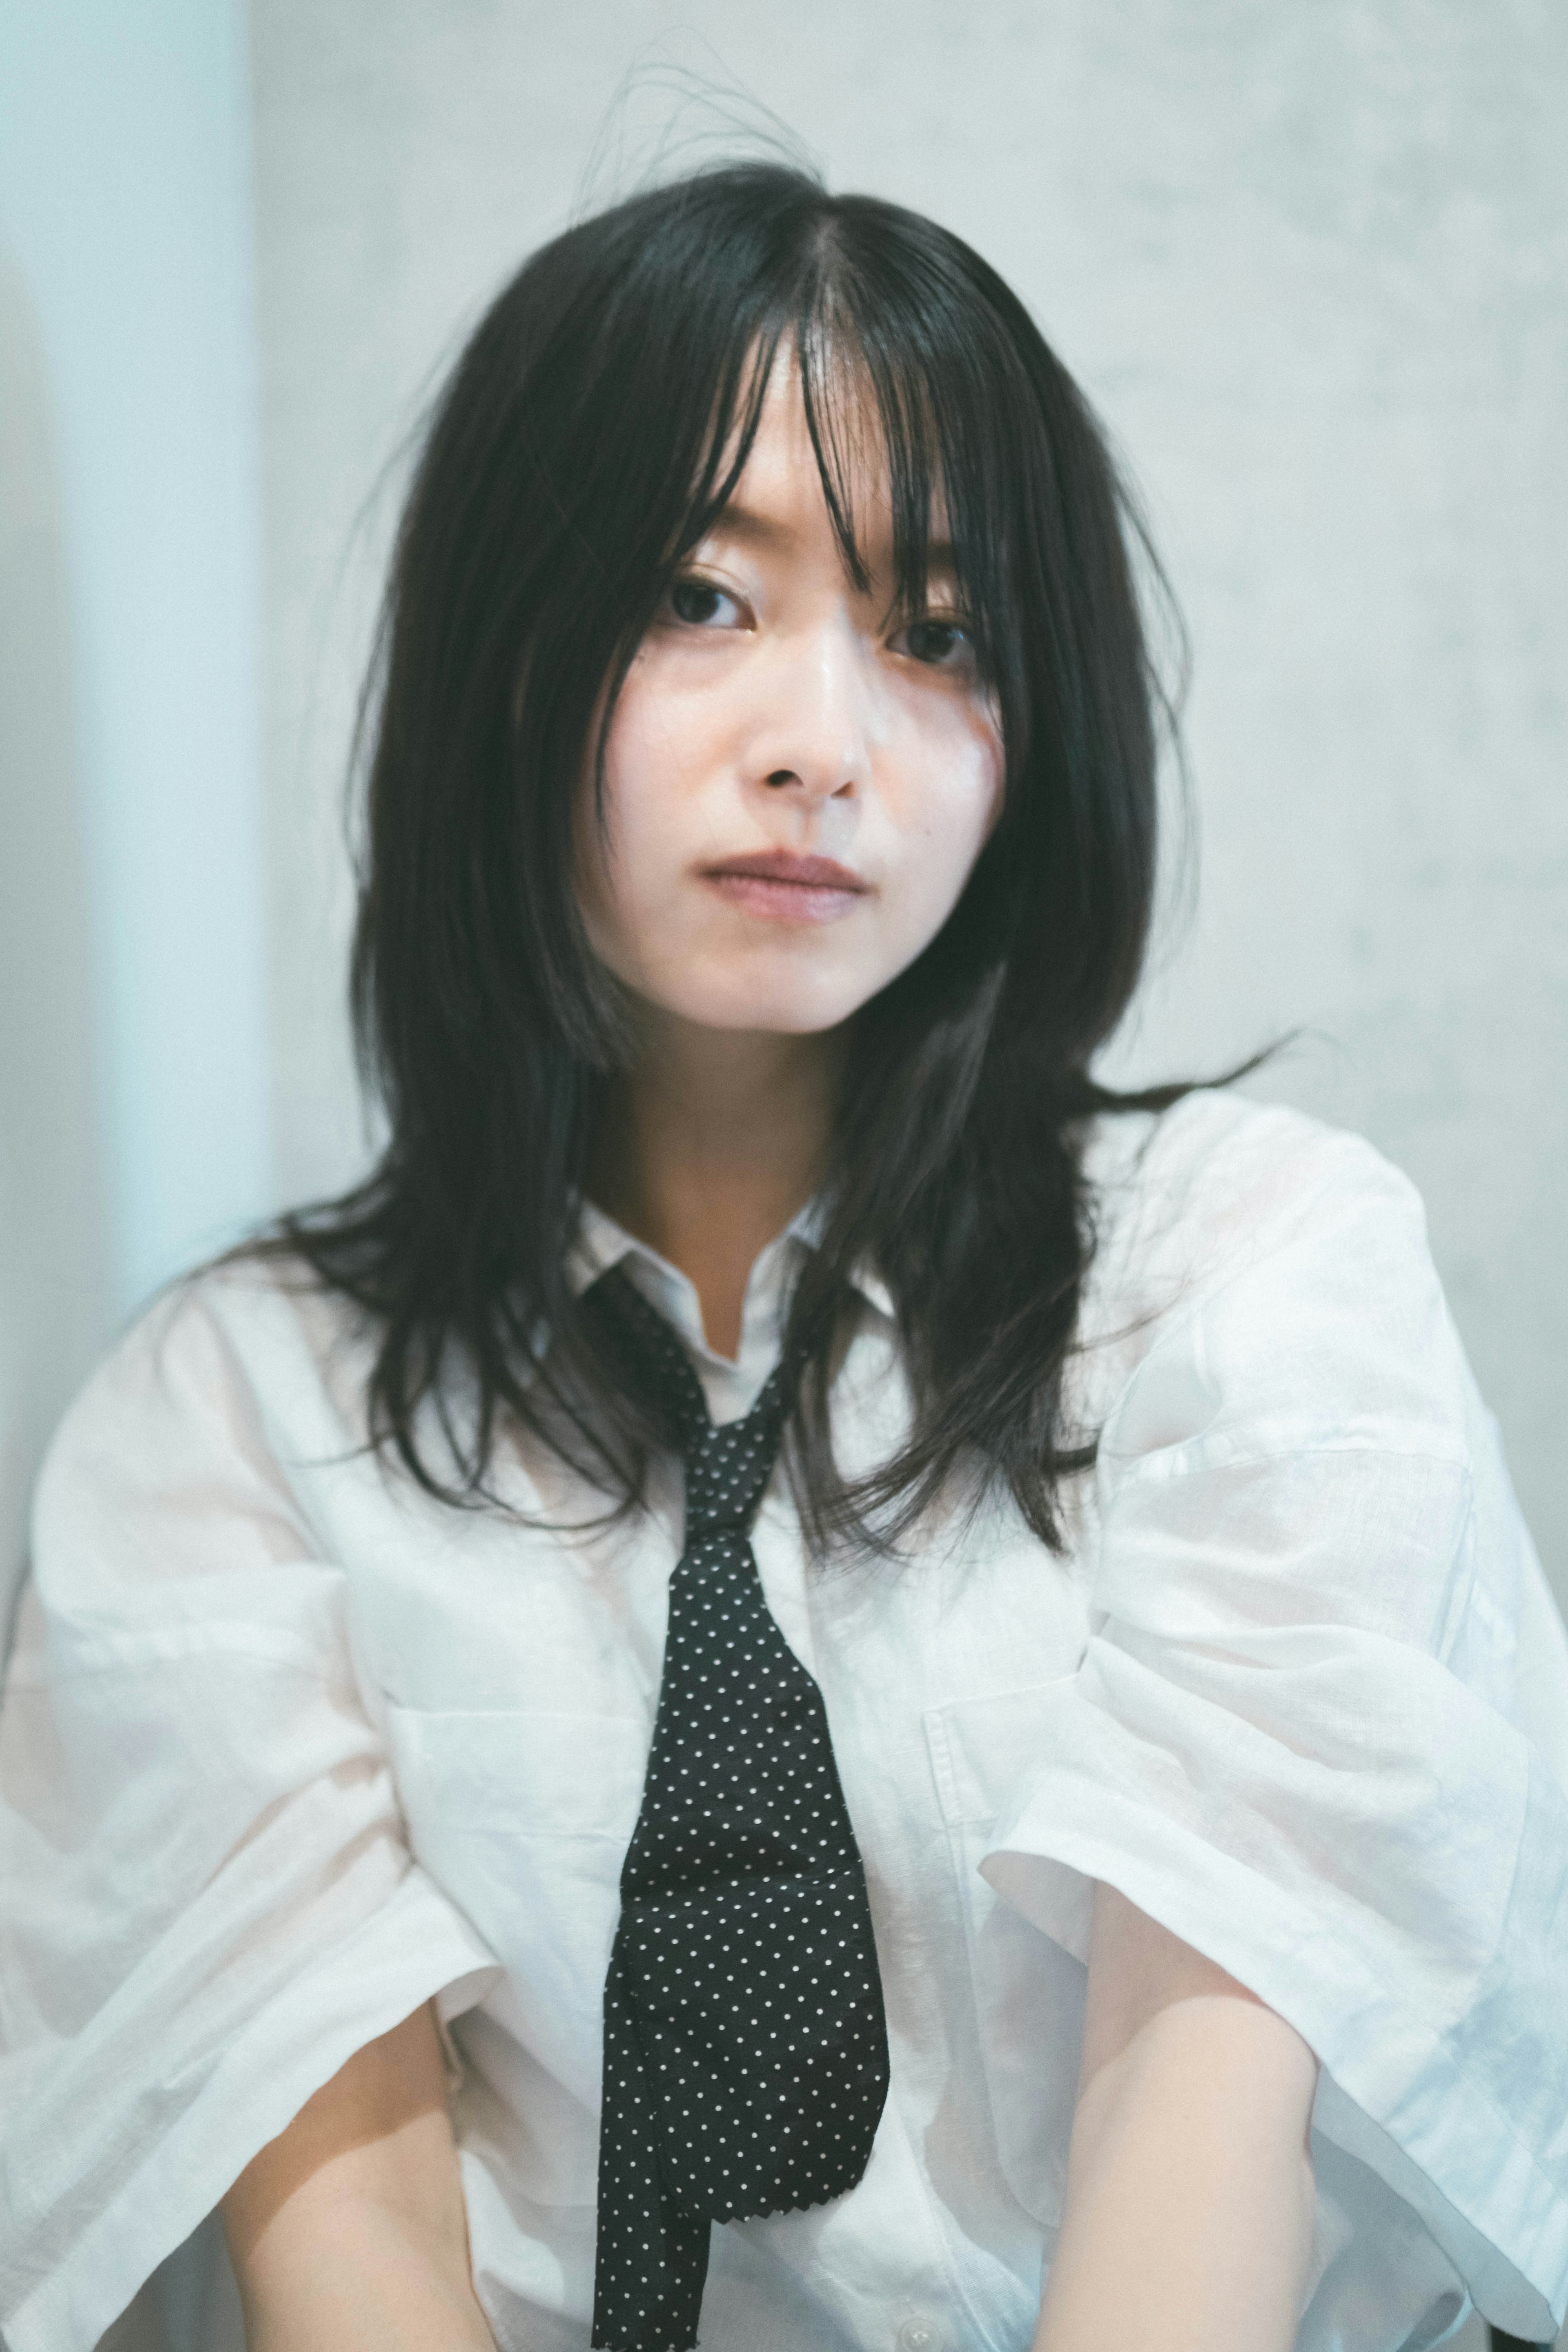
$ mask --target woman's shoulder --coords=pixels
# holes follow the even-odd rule
[[[1379,1424],[1398,1420],[1413,1443],[1449,1444],[1465,1414],[1463,1360],[1428,1244],[1424,1208],[1415,1185],[1364,1139],[1290,1108],[1208,1089],[1194,1091],[1160,1116],[1099,1121],[1084,1154],[1099,1233],[1082,1328],[1089,1352],[1101,1360],[1096,1385],[1103,1412],[1132,1374],[1179,1358],[1206,1393],[1232,1390],[1261,1413],[1268,1403],[1301,1431],[1325,1418],[1341,1424],[1354,1395],[1376,1403]]]
[[[1145,1312],[1163,1285],[1173,1311],[1295,1244],[1381,1256],[1395,1234],[1405,1254],[1426,1259],[1425,1214],[1416,1187],[1364,1138],[1286,1106],[1260,1103],[1229,1091],[1198,1087],[1159,1114],[1103,1115],[1093,1123],[1085,1140],[1084,1167],[1097,1226],[1098,1261],[1119,1288],[1146,1291]]]
[[[1089,1125],[1083,1162],[1092,1191],[1116,1211],[1132,1208],[1153,1225],[1211,1222],[1217,1234],[1288,1226],[1322,1202],[1373,1196],[1410,1208],[1420,1205],[1412,1182],[1363,1137],[1286,1105],[1260,1102],[1228,1089],[1196,1087],[1161,1113],[1102,1114]]]
[[[335,1425],[339,1443],[363,1393],[363,1329],[349,1302],[328,1293],[295,1259],[246,1252],[214,1263],[170,1284],[134,1318],[84,1382],[58,1425],[39,1476],[39,1505],[110,1476],[116,1484],[159,1484],[218,1455],[243,1456],[254,1463],[287,1449],[289,1433],[301,1419]]]
[[[324,1488],[364,1458],[363,1356],[351,1313],[289,1261],[248,1254],[209,1266],[170,1286],[135,1319],[89,1379],[58,1427],[37,1479],[31,1517],[31,1580],[19,1641],[36,1664],[47,1617],[54,1659],[122,1666],[150,1647],[230,1643],[309,1658],[327,1637],[321,1629],[339,1603]]]

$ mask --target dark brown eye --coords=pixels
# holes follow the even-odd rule
[[[698,579],[687,579],[675,582],[668,592],[668,607],[673,618],[685,625],[700,627],[727,625],[739,615],[736,600],[712,583]]]
[[[915,660],[932,666],[949,665],[964,657],[971,651],[968,636],[963,625],[955,620],[927,618],[910,625],[903,633],[903,649]]]

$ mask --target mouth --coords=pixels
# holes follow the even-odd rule
[[[828,857],[772,849],[719,860],[700,869],[702,879],[739,909],[769,920],[809,924],[830,922],[847,915],[870,891],[870,885],[853,870]]]

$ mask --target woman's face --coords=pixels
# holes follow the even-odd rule
[[[994,703],[978,676],[946,549],[933,540],[927,615],[901,627],[892,618],[892,529],[884,467],[868,457],[852,482],[858,534],[871,582],[862,593],[847,575],[824,499],[793,362],[780,362],[769,389],[754,444],[731,504],[686,564],[637,653],[613,715],[606,745],[605,834],[595,824],[590,784],[580,814],[579,891],[593,949],[638,999],[667,1014],[710,1029],[816,1033],[842,1023],[920,955],[952,909],[1000,809],[1004,761]]]

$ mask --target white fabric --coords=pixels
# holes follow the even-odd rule
[[[835,2205],[717,2231],[703,2334],[710,2352],[1015,2352],[1027,2344],[1059,2213],[1079,2040],[1088,1891],[1103,1878],[1255,1989],[1320,2053],[1318,2244],[1300,2352],[1374,2352],[1435,2338],[1475,2300],[1514,2334],[1546,2337],[1568,2300],[1568,1802],[1542,1748],[1563,1754],[1568,1654],[1431,1269],[1414,1192],[1365,1145],[1287,1113],[1200,1095],[1158,1120],[1108,1121],[1089,1147],[1103,1206],[1074,1409],[1104,1433],[1097,1471],[1074,1487],[1068,1557],[1049,1558],[1005,1507],[942,1527],[908,1567],[809,1572],[782,1478],[765,1498],[753,1539],[766,1593],[787,1638],[820,1681],[871,1893],[889,2023],[894,2086],[864,2182]],[[463,2072],[455,2102],[477,2281],[503,2352],[587,2346],[602,1986],[651,1728],[680,1503],[666,1481],[639,1524],[563,1531],[441,1507],[364,1453],[359,1412],[366,1344],[339,1304],[229,1270],[176,1293],[124,1342],[66,1420],[39,1487],[34,1565],[0,1723],[0,2210],[5,2211],[0,2319],[13,2352],[85,2348],[260,2147],[358,2044],[437,1993]],[[599,1216],[588,1218],[577,1277],[619,1258],[694,1343],[715,1417],[742,1413],[774,1360],[780,1305],[809,1219],[758,1259],[735,1365],[705,1351],[690,1286]],[[895,1443],[907,1409],[887,1299],[871,1277],[833,1403],[841,1459],[866,1465]],[[597,1507],[547,1459],[507,1463],[508,1496],[539,1518],[582,1523]]]

